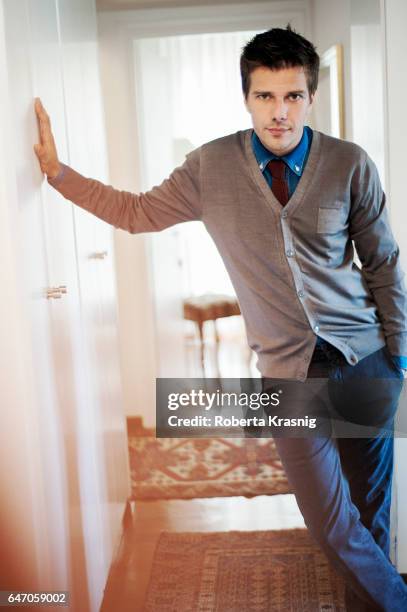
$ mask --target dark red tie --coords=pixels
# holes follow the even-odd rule
[[[289,197],[288,190],[288,186],[287,182],[285,178],[285,165],[284,161],[280,160],[271,160],[268,164],[268,168],[272,176],[272,184],[271,188],[273,193],[278,200],[283,207],[288,201]]]

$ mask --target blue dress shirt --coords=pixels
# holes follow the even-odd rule
[[[264,147],[254,130],[252,136],[252,145],[254,153],[260,169],[271,189],[272,183],[272,177],[270,171],[267,166],[270,161],[276,159],[282,160],[286,163],[285,172],[285,177],[287,182],[289,198],[291,197],[295,190],[301,177],[307,161],[312,141],[312,130],[308,126],[304,126],[303,134],[301,139],[296,148],[286,155],[279,157]],[[397,366],[403,369],[407,369],[407,356],[392,356]],[[317,345],[326,342],[318,336],[317,339]]]
[[[272,184],[272,177],[270,171],[267,166],[270,161],[276,159],[280,159],[284,161],[286,165],[286,179],[288,186],[289,198],[293,194],[301,177],[307,161],[312,139],[312,130],[307,126],[305,126],[302,137],[296,148],[285,156],[279,157],[264,147],[254,130],[252,136],[252,144],[254,153],[261,170],[270,187]]]

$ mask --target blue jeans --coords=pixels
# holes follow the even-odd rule
[[[306,524],[311,534],[325,552],[330,561],[345,578],[347,610],[361,611],[382,610],[388,612],[407,611],[407,587],[389,559],[390,539],[390,513],[394,439],[391,429],[403,383],[403,374],[394,364],[386,347],[364,358],[356,366],[350,366],[338,350],[326,343],[316,349],[308,373],[308,378],[326,379],[330,409],[339,418],[363,426],[386,426],[386,435],[377,428],[377,435],[358,437],[309,436],[305,437],[275,437],[276,447]],[[282,379],[262,379],[263,391],[284,390]],[[316,403],[325,401],[311,392],[308,407],[315,409]],[[307,406],[306,383],[298,383],[301,392],[301,402]]]

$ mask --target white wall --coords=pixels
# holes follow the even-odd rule
[[[342,44],[344,53],[344,77],[345,117],[345,139],[351,139],[352,133],[352,112],[350,56],[350,27],[351,19],[350,8],[351,0],[343,0],[339,2],[336,0],[310,0],[311,34],[311,39],[317,48],[317,52],[321,55],[330,47],[335,44]]]
[[[407,82],[405,78],[401,78],[401,71],[404,67],[407,54],[407,42],[405,34],[405,26],[407,22],[407,3],[403,0],[387,0],[382,3],[385,22],[386,50],[387,94],[388,171],[388,194],[391,205],[391,218],[393,228],[401,249],[403,268],[407,272],[407,214],[405,190],[405,144],[407,140],[407,125],[405,119],[405,102],[407,95]],[[407,438],[396,439],[396,457],[395,461],[398,508],[397,557],[399,571],[407,573],[407,481],[406,477],[407,457]],[[403,400],[400,407],[404,412],[407,408],[406,388],[403,392]]]
[[[120,335],[120,358],[123,386],[123,402],[126,415],[143,415],[145,424],[150,426],[154,424],[156,359],[154,320],[154,307],[151,283],[147,241],[144,235],[133,235],[117,229],[114,234],[118,296],[118,304]],[[134,192],[140,191],[139,169],[140,165],[138,144],[139,134],[134,103],[133,72],[131,63],[132,47],[125,32],[116,27],[113,16],[106,21],[100,19],[98,24],[101,76],[105,108],[111,182],[115,187]]]
[[[1,503],[0,536],[0,585],[2,589],[25,588],[32,591],[38,584],[38,575],[36,561],[36,534],[33,527],[38,506],[32,503],[33,497],[29,467],[38,474],[40,462],[40,453],[33,436],[35,430],[30,427],[33,421],[28,402],[34,391],[33,371],[27,362],[28,347],[28,329],[20,324],[23,319],[20,285],[20,276],[16,257],[17,245],[14,239],[13,229],[17,219],[16,211],[5,205],[11,195],[15,201],[14,169],[9,149],[13,136],[8,118],[11,111],[7,94],[8,73],[5,58],[5,41],[3,7],[1,2],[0,7],[0,93],[2,100],[2,112],[0,116],[0,129],[2,136],[0,140],[0,244],[1,254],[0,279],[3,297],[0,301],[0,336],[1,340],[0,363],[0,379],[2,399],[2,425],[0,429],[0,459],[2,467],[0,485]]]
[[[0,308],[0,352],[2,383],[2,425],[0,429],[1,474],[0,479],[1,508],[0,537],[1,562],[0,577],[2,590],[70,590],[71,610],[99,610],[109,568],[120,539],[124,506],[129,493],[127,440],[120,391],[111,228],[66,201],[44,180],[32,147],[39,139],[33,104],[34,96],[40,96],[49,111],[61,159],[84,172],[106,181],[106,154],[97,58],[96,14],[94,0],[36,0],[35,6],[28,0],[1,0],[0,5],[0,91],[1,95],[0,242],[2,297]],[[63,285],[67,288],[57,299],[47,299],[47,290]],[[93,257],[104,250],[108,254],[103,260]]]

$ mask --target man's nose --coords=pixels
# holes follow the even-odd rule
[[[272,111],[272,119],[275,121],[281,121],[286,119],[287,117],[287,105],[285,100],[283,99],[280,100],[276,99],[273,106]]]

